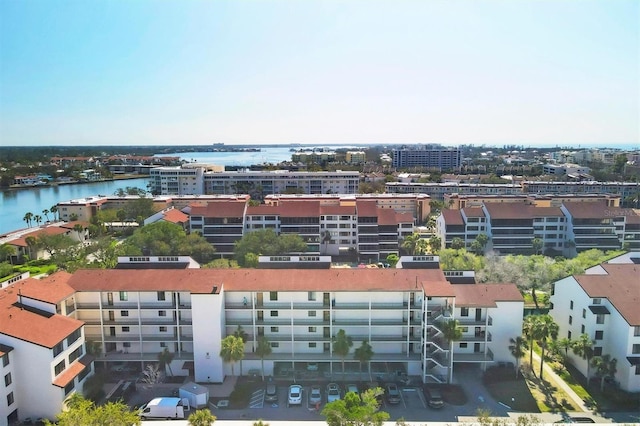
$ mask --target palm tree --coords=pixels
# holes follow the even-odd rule
[[[555,323],[553,319],[549,314],[541,315],[537,323],[537,337],[538,343],[541,348],[541,352],[540,379],[544,378],[543,377],[543,370],[545,351],[549,345],[549,340],[556,340],[558,335],[559,327],[557,323]]]
[[[600,378],[600,388],[601,392],[604,392],[604,383],[606,378],[615,376],[617,369],[617,358],[612,358],[607,354],[602,356],[597,356],[592,359],[591,364],[596,370],[596,376]]]
[[[519,368],[520,359],[524,356],[526,352],[525,352],[528,346],[527,342],[522,336],[518,336],[515,338],[510,338],[511,345],[509,345],[509,350],[516,360],[515,367],[516,365],[516,379],[518,378]]]
[[[253,423],[253,426],[269,426],[269,423],[266,423],[261,419]]]
[[[221,345],[220,355],[224,362],[231,363],[232,375],[235,375],[234,370],[234,363],[244,358],[244,344],[241,338],[237,337],[233,335],[230,335],[222,340]]]
[[[458,237],[454,237],[452,240],[450,247],[450,248],[455,249],[460,249],[465,247],[465,243],[464,240]]]
[[[433,235],[429,240],[429,245],[432,253],[436,253],[440,250],[441,246],[441,238],[437,236]]]
[[[33,218],[33,213],[29,212],[27,212],[23,218],[23,220],[27,223],[28,227],[31,227],[31,222]]]
[[[345,367],[344,365],[345,359],[348,354],[350,349],[353,345],[353,342],[350,336],[347,335],[344,329],[340,329],[337,334],[337,335],[333,337],[333,353],[337,355],[341,358],[342,368],[343,375],[345,371]]]
[[[238,325],[236,330],[234,331],[233,335],[241,339],[243,344],[243,349],[248,339],[248,334],[246,333],[241,325]],[[242,370],[243,372],[242,363],[242,358],[240,361],[240,376],[242,376]]]
[[[270,355],[272,351],[271,345],[267,338],[261,335],[258,340],[256,349],[255,351],[256,355],[260,357],[261,361],[262,380],[264,381],[264,358]]]
[[[54,219],[55,221],[57,216],[58,210],[58,209],[57,205],[53,205],[48,211],[54,215]]]
[[[416,243],[415,248],[415,253],[413,254],[420,255],[425,254],[429,252],[429,244],[428,240],[420,238]]]
[[[5,243],[5,244],[0,245],[0,259],[5,260],[3,261],[9,260],[12,265],[13,263],[13,257],[17,252],[15,247],[11,245]]]
[[[417,244],[420,239],[420,235],[417,233],[412,233],[414,234],[408,236],[404,238],[404,240],[401,245],[402,248],[407,251],[407,253],[411,255],[415,255],[416,253]]]
[[[73,226],[73,230],[76,231],[78,238],[79,241],[83,243],[84,239],[81,234],[84,230],[84,229],[83,225],[77,223]]]
[[[195,411],[189,415],[187,424],[191,426],[209,426],[213,424],[217,418],[213,415],[209,409],[201,409]]]
[[[563,365],[566,365],[566,362],[568,358],[568,350],[572,347],[574,342],[570,339],[565,337],[559,340],[558,340],[557,344],[558,348],[564,350]]]
[[[532,241],[532,249],[535,255],[539,254],[543,246],[543,240],[539,238],[534,238]]]
[[[49,219],[48,214],[50,213],[49,209],[45,209],[41,212],[45,215],[46,219],[46,221],[49,222]]]
[[[594,355],[594,351],[593,347],[595,342],[586,334],[582,334],[574,343],[572,347],[573,352],[578,356],[587,361],[587,383],[589,382],[590,374],[590,368],[591,360]]]
[[[173,360],[175,355],[171,352],[165,347],[163,351],[158,354],[158,360],[161,368],[166,372],[166,368],[168,367],[170,375],[171,376],[173,376],[172,368],[171,367],[171,363]]]
[[[37,256],[37,254],[38,240],[33,236],[28,236],[24,239],[27,245],[29,253],[29,258],[34,261]],[[35,257],[34,254],[34,249],[35,251]]]
[[[528,342],[528,346],[530,353],[530,362],[529,364],[530,368],[533,368],[533,344],[536,338],[536,334],[537,316],[530,315],[525,318],[523,324],[523,334]]]
[[[443,336],[448,343],[449,347],[449,351],[448,355],[450,362],[450,366],[449,383],[453,382],[452,381],[453,375],[453,349],[452,345],[454,341],[460,340],[462,336],[462,330],[459,325],[458,321],[454,319],[454,320],[445,321],[440,327],[443,334]]]
[[[354,358],[360,362],[360,374],[361,372],[361,368],[363,363],[367,363],[368,367],[369,375],[370,373],[370,366],[369,362],[373,356],[374,352],[371,346],[366,339],[364,340],[360,347],[356,348],[354,352]]]
[[[33,219],[34,219],[38,226],[39,226],[39,225],[42,221],[42,216],[40,215],[35,215]]]

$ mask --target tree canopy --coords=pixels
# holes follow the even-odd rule
[[[248,262],[247,255],[251,254],[256,255],[279,255],[291,253],[297,253],[306,251],[307,246],[303,239],[297,234],[282,234],[278,235],[271,229],[266,229],[246,233],[240,240],[236,242],[234,251],[236,260],[240,266],[249,266],[252,262]]]
[[[133,235],[127,238],[122,245],[123,254],[129,256],[134,255],[175,256],[182,255],[191,257],[200,263],[209,263],[213,258],[215,251],[214,247],[198,234],[187,234],[181,226],[171,223],[163,221],[159,221],[145,226],[135,231]]]
[[[326,404],[321,413],[326,419],[328,426],[380,426],[390,418],[389,414],[383,411],[379,411],[379,404],[376,398],[384,392],[381,388],[368,389],[360,395],[352,392],[347,393],[344,398]]]
[[[141,420],[137,413],[130,411],[129,407],[123,402],[109,402],[103,405],[97,406],[92,401],[85,399],[81,394],[75,393],[66,401],[68,410],[61,413],[57,416],[57,424],[61,426],[105,426],[117,424],[122,425],[141,425]]]

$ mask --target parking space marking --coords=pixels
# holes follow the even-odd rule
[[[263,408],[264,404],[264,396],[265,392],[264,389],[260,389],[253,392],[250,401],[249,408]]]

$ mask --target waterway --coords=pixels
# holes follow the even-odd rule
[[[266,163],[276,164],[285,161],[290,161],[292,153],[288,147],[267,147],[260,150],[262,151],[251,152],[247,151],[243,152],[181,152],[169,154],[163,154],[158,156],[177,156],[186,161],[229,166],[247,166]]]

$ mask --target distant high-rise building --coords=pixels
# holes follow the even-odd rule
[[[444,170],[453,170],[459,168],[461,164],[461,151],[457,148],[447,147],[443,147],[439,145],[427,145],[425,146],[401,147],[403,148],[393,150],[393,167],[398,168],[414,167],[437,168]]]

